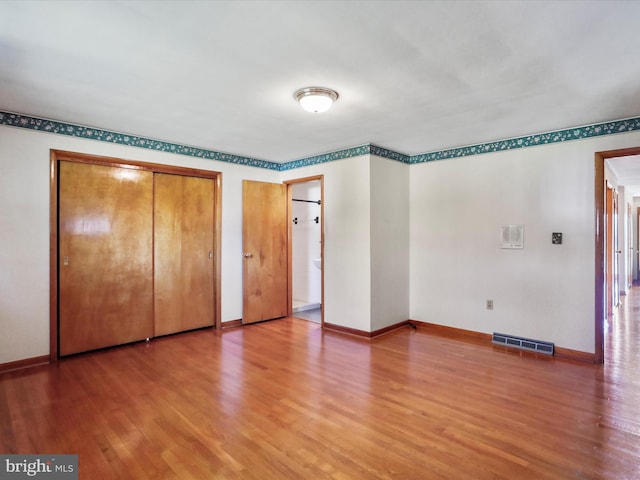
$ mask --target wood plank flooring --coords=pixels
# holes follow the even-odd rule
[[[64,359],[55,364],[0,375],[0,453],[78,453],[81,479],[507,479],[640,479],[640,293],[633,291],[608,329],[607,365],[598,366],[494,348],[477,340],[463,341],[429,334],[407,327],[370,341],[321,330],[316,323],[290,318],[219,332],[208,329]]]

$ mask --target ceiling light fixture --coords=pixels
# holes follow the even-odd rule
[[[332,106],[333,102],[337,100],[339,96],[337,92],[331,89],[322,87],[308,87],[297,90],[294,94],[294,97],[306,111],[313,113],[321,113],[327,111]]]

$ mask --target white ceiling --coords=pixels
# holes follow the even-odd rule
[[[455,1],[139,1],[114,2],[100,1],[4,1],[0,2],[0,109],[278,162],[283,162],[369,143],[410,155],[640,115],[640,1]],[[341,96],[330,112],[315,115],[304,112],[293,99],[295,89],[315,85],[336,89]]]

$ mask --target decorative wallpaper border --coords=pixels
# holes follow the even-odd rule
[[[281,164],[280,170],[284,171],[333,161],[362,155],[371,154],[408,164],[410,163],[410,156],[371,144],[366,144],[359,146],[341,150],[288,162]]]
[[[371,145],[367,144],[359,146],[314,156],[301,159],[280,164],[279,171],[284,171],[333,161],[348,158],[369,154],[371,151]]]
[[[530,135],[498,141],[490,142],[458,148],[450,149],[410,156],[410,164],[427,162],[508,150],[576,140],[640,130],[640,117],[623,120],[613,121],[592,125]]]
[[[113,132],[101,129],[70,124],[18,114],[0,111],[0,125],[4,125],[87,139],[172,153],[247,166],[276,170],[280,170],[280,164],[272,162],[210,150],[162,141],[134,135]]]
[[[400,161],[398,162],[409,164],[411,157],[407,155],[380,147],[371,144],[371,149],[370,153],[378,156],[393,160]]]
[[[337,151],[300,159],[280,164],[268,161],[173,143],[137,136],[39,118],[20,114],[0,111],[0,125],[3,125],[124,145],[236,164],[279,171],[284,171],[369,154],[375,155],[407,164],[414,164],[462,157],[549,144],[636,131],[640,130],[640,117],[601,123],[587,126],[572,128],[468,146],[414,155],[407,155],[371,144],[367,144]]]

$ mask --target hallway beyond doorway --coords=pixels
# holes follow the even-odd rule
[[[634,284],[626,296],[622,296],[620,304],[614,315],[605,320],[605,367],[609,373],[612,369],[616,369],[616,376],[623,375],[629,380],[637,384],[640,379],[640,287]],[[640,405],[640,390],[636,393]]]

